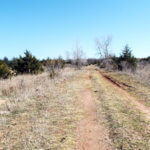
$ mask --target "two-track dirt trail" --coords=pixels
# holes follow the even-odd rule
[[[114,84],[113,82],[104,77],[102,73],[98,70],[92,67],[87,67],[84,72],[84,79],[82,76],[81,83],[83,88],[79,94],[78,105],[83,112],[83,118],[79,122],[77,130],[77,137],[78,141],[77,150],[102,150],[121,149],[124,147],[128,149],[135,149],[139,148],[146,149],[149,145],[143,145],[139,143],[146,142],[150,141],[147,138],[149,130],[148,128],[148,122],[146,122],[150,120],[150,111],[149,107],[145,106],[123,89]],[[103,115],[108,114],[105,118],[110,126],[105,127],[103,123]],[[145,120],[140,120],[144,115]],[[100,109],[105,109],[104,112],[101,112]],[[133,136],[134,134],[139,136],[138,138]],[[128,136],[127,140],[124,136]],[[145,132],[144,135],[140,134]],[[144,125],[146,130],[144,131]],[[140,110],[141,114],[138,113]]]
[[[150,111],[149,106],[144,104],[115,83],[104,76],[104,72],[98,68],[94,66],[87,66],[89,67],[84,67],[80,70],[76,70],[68,68],[59,76],[50,81],[46,74],[35,76],[31,76],[25,78],[26,84],[22,87],[14,85],[14,82],[18,83],[19,80],[15,78],[10,85],[8,80],[6,80],[7,84],[6,90],[9,90],[12,84],[16,89],[4,97],[7,100],[0,100],[0,149],[13,149],[17,150],[40,149],[67,150],[119,150],[123,149],[128,150],[150,150]],[[4,92],[0,92],[1,95]],[[143,93],[147,96],[147,93]]]

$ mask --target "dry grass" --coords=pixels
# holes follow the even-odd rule
[[[0,148],[7,149],[23,150],[46,149],[54,149],[52,150],[60,149],[65,150],[69,149],[74,149],[76,145],[76,138],[74,134],[75,133],[77,120],[81,117],[81,113],[75,107],[75,102],[77,98],[78,87],[78,83],[74,82],[74,78],[76,78],[82,71],[79,72],[69,68],[65,68],[55,79],[52,80],[51,81],[46,73],[39,75],[24,75],[15,77],[10,80],[0,80],[0,96],[2,100],[6,100],[6,103],[0,106]]]
[[[114,148],[112,149],[137,150],[141,149],[144,150],[150,150],[150,128],[150,123],[145,119],[144,114],[135,109],[135,106],[131,104],[129,99],[115,88],[108,81],[101,77],[98,71],[97,72],[93,66],[83,69],[77,70],[66,68],[60,72],[56,78],[52,80],[49,78],[48,74],[44,73],[40,75],[24,75],[15,77],[10,80],[0,80],[0,94],[1,100],[7,101],[0,106],[0,149],[20,150],[34,150],[38,149],[49,150],[71,150],[76,149],[76,143],[77,137],[76,133],[77,123],[80,118],[84,116],[83,112],[77,108],[77,100],[80,96],[79,93],[88,88],[93,89],[94,94],[93,95],[97,102],[99,121],[101,123],[105,126],[106,134],[102,139],[107,139],[103,141]],[[145,100],[148,96],[149,90],[148,85],[143,84],[130,76],[118,73],[110,72],[103,72],[106,74],[116,79],[132,86],[136,87],[136,91],[131,88],[127,88],[126,90],[134,94],[139,90],[143,90],[143,95],[147,95],[142,99],[148,106],[148,102]],[[90,75],[87,75],[87,68],[90,73]]]
[[[142,75],[140,76],[139,77],[138,73],[133,74],[121,72],[109,72],[103,71],[104,74],[112,78],[113,80],[124,83],[127,85],[129,85],[129,87],[125,87],[125,91],[126,90],[138,100],[147,106],[150,106],[150,83],[148,82],[148,78],[145,77],[148,76],[150,72],[150,70],[142,71],[144,70],[137,70],[137,72],[141,72]],[[143,79],[144,78],[146,79]]]
[[[148,63],[141,65],[140,63],[138,66],[136,72],[133,76],[137,78],[139,80],[150,85],[150,63]]]
[[[93,89],[95,92],[96,90],[95,95],[97,98],[97,104],[99,111],[99,115],[103,118],[103,122],[109,133],[109,137],[111,140],[113,149],[118,149],[118,150],[122,149],[127,150],[140,150],[138,149],[146,150],[150,149],[150,134],[149,136],[150,128],[150,123],[144,118],[144,114],[143,114],[136,109],[135,109],[134,105],[131,104],[129,99],[117,91],[108,81],[103,79],[98,72],[93,71],[91,74],[91,77],[93,85]]]

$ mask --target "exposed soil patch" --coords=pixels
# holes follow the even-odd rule
[[[77,133],[78,137],[78,145],[77,149],[80,150],[104,150],[108,149],[104,141],[103,142],[104,135],[105,135],[103,126],[100,125],[98,120],[96,102],[95,104],[95,99],[92,97],[94,96],[91,89],[90,88],[88,89],[84,89],[80,94],[80,98],[78,103],[80,108],[82,109],[84,114],[84,118],[79,122]],[[89,77],[85,79],[91,82],[90,79],[91,81],[90,75],[87,76]]]
[[[101,142],[100,144],[100,140],[99,140],[102,135],[102,130],[98,124],[97,119],[96,110],[96,106],[92,97],[90,90],[86,90],[83,92],[81,92],[80,106],[83,110],[85,114],[85,118],[84,119],[80,121],[78,131],[79,137],[78,150],[99,150],[104,149],[104,144],[103,146]]]

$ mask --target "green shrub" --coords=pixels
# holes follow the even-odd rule
[[[4,63],[0,63],[0,78],[5,79],[10,78],[12,76],[11,71],[8,66]]]
[[[25,56],[24,57],[20,56],[18,59],[14,59],[12,64],[12,68],[18,72],[16,73],[21,73],[21,74],[25,73],[30,74],[37,74],[43,71],[43,68],[41,63],[38,59],[37,60],[35,56],[31,56],[33,55],[28,51],[26,50],[25,54],[24,52]]]
[[[120,57],[121,61],[127,61],[132,67],[136,67],[137,60],[136,59],[132,54],[132,52],[128,46],[129,45],[126,45]]]
[[[122,71],[125,70],[131,70],[133,73],[136,69],[137,65],[137,60],[132,54],[132,52],[128,46],[127,44],[124,48],[124,50],[123,50],[121,55],[119,56],[121,57],[114,57],[116,56],[112,57],[112,59],[115,63],[117,67],[116,67],[117,69]]]

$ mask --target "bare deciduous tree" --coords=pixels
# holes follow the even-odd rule
[[[66,60],[69,60],[70,58],[70,52],[68,51],[66,51]]]
[[[96,48],[98,53],[100,57],[100,67],[103,68],[104,68],[108,70],[112,70],[114,67],[112,59],[112,55],[110,49],[110,47],[112,39],[110,36],[105,37],[107,38],[100,38],[102,39],[96,38],[95,43],[96,41]]]
[[[78,67],[76,68],[80,69],[84,59],[84,53],[81,47],[78,43],[77,41],[74,49],[73,52],[73,56],[74,64]]]
[[[112,39],[109,35],[108,37],[100,39],[98,38],[95,39],[96,44],[96,48],[98,52],[98,54],[99,54],[101,58],[110,58],[111,54],[110,53],[110,47]]]

